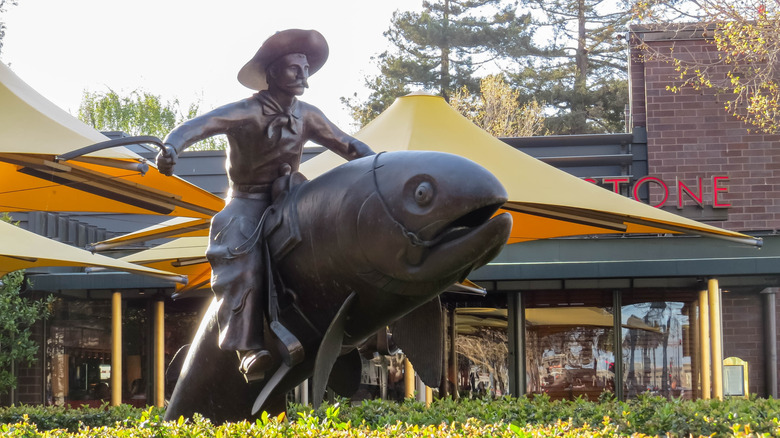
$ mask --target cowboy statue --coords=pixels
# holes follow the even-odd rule
[[[262,378],[264,373],[272,364],[272,357],[264,344],[263,302],[267,297],[270,272],[259,234],[263,213],[270,205],[274,182],[298,170],[304,145],[309,141],[325,146],[347,160],[374,154],[370,147],[345,133],[328,120],[319,109],[297,99],[308,86],[307,79],[322,67],[328,56],[328,46],[323,36],[315,30],[290,29],[276,33],[265,41],[255,55],[238,73],[239,83],[258,92],[250,97],[221,107],[181,124],[171,131],[164,141],[164,151],[157,156],[157,165],[162,174],[171,175],[178,156],[185,148],[205,138],[220,134],[227,135],[226,168],[230,186],[225,207],[211,221],[209,243],[206,254],[212,269],[211,286],[218,302],[219,346],[222,350],[238,352],[240,370],[249,382]]]

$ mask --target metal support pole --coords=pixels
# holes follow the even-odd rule
[[[614,356],[614,390],[615,398],[620,401],[624,400],[623,381],[623,357],[622,346],[623,342],[622,333],[622,296],[620,290],[613,290],[613,334]]]
[[[525,308],[522,292],[507,292],[508,320],[509,362],[509,389],[511,396],[520,397],[526,394],[527,385],[525,367]]]
[[[710,334],[712,346],[712,363],[713,397],[722,400],[723,398],[723,361],[722,338],[721,301],[718,279],[712,278],[708,280],[708,290],[710,321]]]
[[[164,407],[165,403],[165,357],[164,320],[164,302],[161,295],[155,303],[155,359],[154,363],[155,401],[155,406]]]
[[[766,396],[774,398],[778,398],[778,379],[777,356],[777,333],[776,310],[776,288],[767,288],[762,293],[764,312],[764,330],[766,389]]]
[[[449,322],[450,314],[446,306],[442,306],[442,325],[443,323],[442,331],[443,339],[442,370],[442,381],[440,387],[440,395],[442,398],[446,398],[450,396],[449,385],[449,344],[447,341],[449,334]]]
[[[412,365],[407,357],[404,361],[404,376],[405,394],[405,398],[410,398],[414,397],[416,380],[415,379],[415,373]]]
[[[711,367],[712,359],[711,350],[710,329],[709,307],[708,290],[704,289],[699,292],[699,314],[700,322],[699,326],[700,334],[699,332],[701,351],[700,363],[701,371],[701,399],[711,399]]]
[[[122,400],[122,308],[121,293],[116,291],[112,295],[112,345],[111,368],[111,406],[117,406],[121,404]]]
[[[459,399],[459,388],[458,367],[456,343],[457,338],[456,315],[456,311],[454,307],[450,314],[449,323],[450,327],[450,344],[449,375],[453,385],[452,395],[454,399]]]
[[[699,309],[698,301],[693,303],[688,312],[687,316],[690,322],[688,337],[690,346],[691,374],[692,382],[691,387],[692,391],[691,396],[695,399],[701,399],[701,377],[702,373],[701,366],[701,321],[698,315]]]
[[[300,403],[306,407],[309,403],[309,380],[307,379],[301,383],[300,399]]]

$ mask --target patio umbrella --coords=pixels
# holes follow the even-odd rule
[[[89,252],[30,232],[8,223],[0,221],[0,276],[17,270],[38,267],[68,266],[77,267],[96,267],[138,274],[148,275],[181,283],[187,283],[187,277],[181,275],[134,264]]]
[[[186,237],[207,236],[210,222],[210,218],[185,218],[173,218],[158,224],[131,233],[123,234],[107,240],[87,245],[86,249],[95,252],[99,252],[104,251],[121,246],[145,242],[151,240],[169,237]]]
[[[125,262],[142,265],[151,268],[170,271],[182,275],[186,275],[190,281],[186,284],[178,287],[177,293],[209,288],[211,271],[205,253],[208,242],[208,236],[198,236],[194,237],[181,237],[147,250],[138,252],[120,259]]]
[[[198,218],[208,218],[225,206],[222,199],[177,177],[167,177],[161,174],[142,157],[123,147],[100,150],[66,160],[58,158],[68,153],[110,139],[71,116],[47,100],[26,84],[6,66],[0,62],[0,211],[42,211],[103,212],[170,215]]]
[[[748,244],[760,245],[759,239],[700,223],[650,206],[609,191],[559,170],[503,143],[469,121],[454,110],[441,97],[428,95],[409,95],[397,99],[392,105],[355,135],[377,151],[412,150],[430,150],[452,153],[473,160],[491,171],[503,184],[510,196],[503,208],[513,214],[514,224],[508,243],[558,237],[612,233],[684,233],[729,239]],[[345,161],[332,152],[327,151],[301,165],[301,172],[309,178],[313,178]]]

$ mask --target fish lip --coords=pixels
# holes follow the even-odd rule
[[[473,209],[461,216],[436,230],[434,236],[430,241],[434,243],[430,247],[433,247],[446,243],[467,235],[475,229],[484,225],[494,217],[496,213],[501,207],[506,200],[498,201]]]
[[[408,272],[409,280],[425,281],[452,276],[454,282],[466,276],[474,269],[481,267],[497,255],[508,239],[511,231],[512,221],[511,215],[505,212],[488,219],[483,223],[468,229],[468,232],[463,232],[447,236],[446,241],[442,241],[430,248],[423,263]],[[462,260],[462,263],[452,263],[457,260]],[[476,241],[478,244],[469,244]]]

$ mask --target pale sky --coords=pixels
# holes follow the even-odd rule
[[[389,28],[391,15],[396,10],[419,10],[423,0],[294,0],[290,1],[240,0],[19,0],[18,6],[11,6],[5,16],[7,29],[1,60],[26,82],[45,97],[72,114],[76,115],[83,91],[106,91],[109,87],[120,93],[140,89],[160,95],[167,100],[180,99],[184,111],[190,102],[200,98],[202,111],[249,96],[253,92],[236,81],[237,72],[254,54],[265,39],[276,31],[291,28],[316,29],[324,35],[330,45],[330,56],[324,67],[310,79],[310,87],[301,99],[322,109],[331,120],[348,132],[354,132],[350,116],[338,99],[356,93],[363,98],[369,94],[363,85],[363,76],[378,73],[371,57],[382,52],[388,44],[382,33]]]

